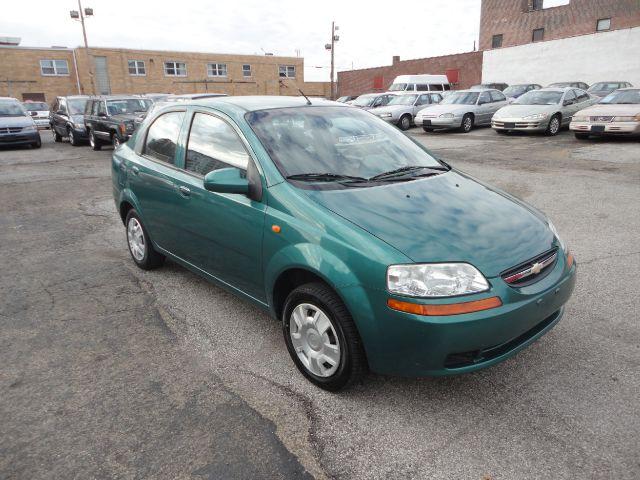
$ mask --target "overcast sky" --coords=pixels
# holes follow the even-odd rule
[[[406,0],[401,2],[350,0],[281,0],[277,1],[251,0],[214,1],[210,0],[83,0],[83,7],[93,7],[95,16],[87,21],[89,45],[94,46],[249,54],[272,52],[276,55],[295,56],[298,50],[305,60],[305,80],[329,80],[329,54],[323,46],[330,41],[331,20],[335,20],[339,28],[340,39],[336,48],[336,63],[338,71],[390,64],[392,55],[400,55],[402,59],[419,58],[471,51],[479,36],[480,0]],[[77,46],[83,43],[80,23],[69,18],[69,10],[77,9],[77,0],[23,0],[19,1],[3,1],[0,23],[0,36],[22,37],[21,46]]]

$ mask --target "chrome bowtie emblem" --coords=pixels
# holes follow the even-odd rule
[[[542,264],[540,263],[535,263],[531,266],[530,270],[532,274],[539,274],[542,268]]]

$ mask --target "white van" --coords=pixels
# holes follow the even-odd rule
[[[438,75],[422,74],[420,75],[401,75],[396,77],[389,89],[389,91],[396,92],[406,91],[410,92],[419,91],[450,91],[450,84],[447,75]]]

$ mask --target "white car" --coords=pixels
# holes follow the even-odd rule
[[[416,114],[420,110],[431,104],[438,104],[442,99],[441,93],[411,93],[409,94],[400,94],[391,99],[387,105],[370,110],[371,113],[388,122],[396,125],[402,130],[408,130],[414,122],[414,118]]]
[[[32,118],[38,128],[50,128],[50,118],[49,120],[50,109],[48,105],[44,102],[32,101],[28,101],[21,103],[27,112]]]
[[[588,108],[579,111],[574,115],[570,124],[570,130],[574,132],[576,138],[582,140],[587,139],[591,136],[620,135],[640,136],[640,88],[623,88],[609,94],[598,103]]]

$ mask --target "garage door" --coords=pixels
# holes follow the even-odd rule
[[[111,93],[110,88],[109,78],[107,64],[107,58],[103,56],[94,56],[95,66],[95,77],[97,93],[103,95],[107,95]]]

